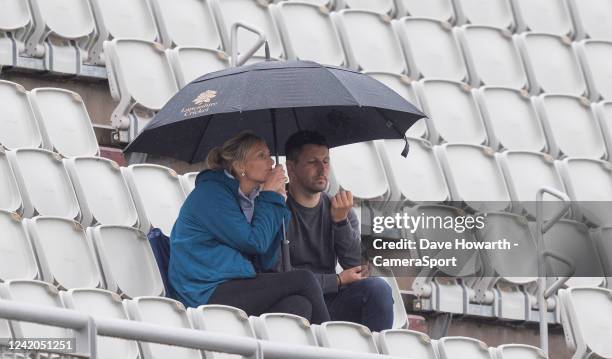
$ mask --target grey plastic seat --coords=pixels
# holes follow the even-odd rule
[[[569,10],[565,1],[549,0],[530,1],[528,0],[511,0],[518,25],[517,32],[533,31],[534,32],[544,32],[564,36],[575,37],[575,32]]]
[[[43,143],[42,136],[40,132],[38,124],[35,119],[33,110],[28,99],[27,92],[24,87],[16,83],[0,80],[0,100],[4,106],[0,106],[0,146],[8,149],[21,148],[25,147],[34,148],[42,147]]]
[[[315,334],[308,320],[302,317],[296,315],[285,313],[266,313],[256,317],[251,317],[251,322],[258,338],[260,339],[284,343],[292,345],[298,345],[317,346]]]
[[[612,80],[612,66],[608,60],[612,54],[612,41],[587,40],[579,42],[576,47],[578,55],[585,73],[589,87],[590,97],[592,101],[607,100],[612,100],[612,86],[610,83]]]
[[[320,346],[329,348],[366,353],[379,353],[372,333],[366,326],[350,322],[335,321],[329,321],[315,327]]]
[[[221,51],[197,47],[177,47],[175,48],[166,50],[171,66],[179,88],[183,87],[192,81],[205,74],[216,71],[222,70],[229,67],[228,55]]]
[[[428,17],[447,22],[452,23],[456,22],[456,17],[452,1],[450,0],[436,0],[424,2],[419,0],[396,0],[397,12],[397,17],[407,16]]]
[[[0,210],[0,240],[0,282],[17,279],[28,280],[34,280],[40,278],[39,270],[34,252],[25,227],[22,222],[20,217],[17,213]]]
[[[612,41],[612,24],[607,20],[612,12],[612,4],[606,0],[567,0],[577,28],[577,38],[582,39],[588,38],[591,39]]]
[[[505,344],[493,349],[495,359],[544,359],[548,358],[546,354],[539,348],[533,346],[520,344]]]
[[[0,209],[21,214],[23,213],[23,203],[20,191],[12,169],[10,166],[8,159],[4,150],[0,146]]]
[[[381,0],[377,1],[363,0],[336,0],[336,9],[343,9],[345,8],[357,10],[366,10],[376,12],[383,14],[393,15],[395,11],[395,7],[394,0]]]
[[[610,283],[610,279],[612,276],[612,226],[606,226],[608,227],[603,227],[593,233],[593,235],[600,258],[605,275],[608,279],[607,287],[612,290],[612,283]]]
[[[440,355],[440,359],[458,359],[462,358],[479,359],[490,359],[492,358],[487,344],[474,338],[464,337],[444,337],[437,341],[437,347]]]
[[[435,350],[435,341],[431,340],[427,334],[411,330],[401,329],[392,329],[390,330],[384,330],[379,333],[377,343],[380,350],[381,354],[391,355],[395,357],[399,357],[415,359],[438,359]]]
[[[458,18],[457,22],[462,25],[465,24],[492,26],[502,29],[514,30],[516,26],[510,0],[454,0],[453,3]]]

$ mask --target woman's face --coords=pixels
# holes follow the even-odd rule
[[[244,162],[241,166],[246,178],[256,182],[263,183],[265,180],[268,173],[272,168],[274,162],[271,157],[269,149],[265,142],[258,142],[251,147],[248,151]]]

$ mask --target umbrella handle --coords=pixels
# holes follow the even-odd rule
[[[282,268],[282,272],[287,272],[291,270],[291,266],[289,246],[289,242],[286,237],[286,227],[284,219],[283,219],[281,232],[282,232],[281,250]]]

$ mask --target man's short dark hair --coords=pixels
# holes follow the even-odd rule
[[[329,148],[326,138],[320,133],[316,131],[303,130],[297,132],[290,136],[285,145],[285,151],[286,159],[295,162],[298,158],[304,146],[310,144],[318,145],[323,146]]]

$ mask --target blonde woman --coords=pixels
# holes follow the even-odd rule
[[[242,132],[209,153],[207,160],[209,169],[197,175],[195,188],[185,201],[171,233],[171,251],[168,275],[175,297],[187,306],[194,307],[204,304],[224,304],[241,308],[250,315],[258,315],[269,312],[285,312],[299,315],[316,324],[329,320],[329,315],[325,305],[321,288],[311,272],[303,270],[280,273],[270,273],[278,260],[281,240],[279,234],[282,222],[289,223],[291,213],[286,206],[285,177],[281,164],[274,167],[268,147],[262,139],[250,132]]]

